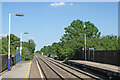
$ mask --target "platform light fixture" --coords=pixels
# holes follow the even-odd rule
[[[21,34],[20,41],[20,61],[22,61],[22,34],[30,34],[27,32],[21,32],[20,36]]]
[[[25,16],[22,14],[10,14],[9,12],[9,35],[8,48],[8,71],[10,71],[10,35],[11,23],[11,15],[20,16]]]

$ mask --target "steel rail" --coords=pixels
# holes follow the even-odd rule
[[[46,75],[38,59],[37,58],[36,56],[36,60],[37,60],[41,70],[44,76],[44,79],[47,80],[48,80]]]
[[[43,60],[38,56],[39,59],[44,63],[54,72],[59,76],[61,80],[64,80],[64,78],[57,72],[51,67]],[[47,79],[47,76],[46,77]]]
[[[53,62],[55,62],[76,71],[79,72],[92,78],[97,80],[100,80],[101,79],[95,78],[95,77],[85,73],[73,68],[65,64],[58,62],[57,61],[50,59],[49,60],[45,58],[48,61],[56,65],[56,66],[60,67],[60,68],[65,69],[62,67],[54,63]],[[72,74],[75,76],[74,74],[67,70],[67,72],[68,72]],[[51,60],[51,61],[50,61]],[[52,62],[53,61],[53,62]],[[66,70],[65,70],[66,71]],[[76,77],[77,77],[77,76]]]
[[[52,62],[50,63],[52,63],[60,68],[73,75],[79,79],[81,80],[85,80],[84,79],[71,72],[65,69],[60,66],[55,64]],[[47,59],[47,61],[48,61],[48,60]]]

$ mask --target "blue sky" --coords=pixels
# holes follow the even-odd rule
[[[102,34],[103,36],[108,35],[118,35],[118,3],[116,2],[63,2],[59,3],[55,2],[3,2],[2,5],[2,33],[4,34],[8,34],[8,14],[11,13],[13,14],[18,13],[23,13],[24,15],[24,17],[22,17],[12,16],[11,32],[19,37],[21,32],[29,32],[29,35],[23,35],[23,40],[25,41],[31,38],[35,41],[36,45],[36,50],[40,50],[41,48],[45,46],[50,45],[55,42],[58,42],[63,34],[64,34],[64,28],[70,25],[70,23],[74,20],[81,19],[79,20],[85,21],[89,21],[95,24],[96,26]]]

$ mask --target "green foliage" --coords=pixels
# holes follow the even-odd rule
[[[28,60],[32,59],[35,48],[35,44],[33,40],[31,39],[29,40],[27,41],[29,42],[21,42],[23,43],[22,48],[23,46],[22,53],[22,60]],[[10,48],[11,46],[10,50],[12,54],[16,54],[16,47],[20,47],[20,38],[19,38],[13,34],[11,34],[10,37]],[[9,36],[2,38],[2,40],[1,39],[0,41],[2,41],[2,46],[1,48],[0,46],[1,51],[0,49],[1,52],[0,53],[4,54],[8,54],[8,38]]]
[[[88,22],[85,22],[85,24],[81,21],[80,20],[76,20],[76,21],[74,20],[71,24],[70,26],[67,27],[67,28],[65,28],[65,33],[62,38],[61,41],[65,41],[65,42],[70,40],[74,38],[77,38],[80,37],[82,35],[86,34],[87,37],[92,38],[93,36],[94,38],[99,38],[101,33],[99,31],[97,28],[93,23],[90,23],[89,21]],[[85,25],[85,26],[84,26]]]
[[[22,52],[23,56],[22,54],[23,60],[31,60],[33,58],[35,47],[36,46],[33,40],[31,39],[29,40],[27,41],[29,42],[23,42],[22,45],[24,48]],[[25,53],[25,54],[24,55],[24,53]]]
[[[34,52],[40,54],[43,52],[39,51]]]
[[[10,44],[11,49],[10,47],[10,49],[11,53],[15,54],[16,52],[16,47],[19,47],[20,45],[20,38],[19,38],[13,34],[10,35],[10,41],[11,39]],[[9,36],[2,38],[2,54],[7,54],[8,52],[8,40]]]
[[[32,59],[33,55],[34,54],[30,53],[30,51],[25,47],[23,47],[22,52],[23,50],[22,55],[22,59],[23,61],[30,60]]]
[[[60,42],[56,43],[54,43],[50,46],[45,46],[39,51],[37,52],[44,52],[44,55],[55,54],[59,57],[60,60],[66,60],[75,58],[81,51],[85,46],[84,39],[85,41],[84,37],[85,38],[84,34],[86,34],[86,48],[88,51],[88,48],[94,47],[96,51],[97,50],[117,50],[119,48],[120,50],[120,47],[118,45],[118,41],[117,36],[109,35],[101,37],[100,38],[101,34],[101,33],[93,23],[90,23],[90,21],[86,22],[85,23],[85,27],[83,22],[79,20],[74,20],[71,24],[71,25],[65,28],[65,34],[63,34],[62,39],[61,37]],[[120,39],[119,37],[119,41],[120,43]]]
[[[120,50],[120,35],[118,38],[118,50]]]
[[[24,42],[23,41],[22,46],[27,48],[30,52],[30,53],[34,53],[35,47],[36,46],[33,40],[31,39],[29,40],[27,41],[29,42]]]
[[[0,38],[0,54],[2,54],[2,40]]]

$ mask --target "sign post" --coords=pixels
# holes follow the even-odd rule
[[[20,49],[20,61],[22,61],[22,48],[21,46]],[[21,45],[22,47],[22,42],[21,41]]]
[[[84,48],[82,48],[82,52],[83,54],[82,58],[84,61]]]
[[[93,63],[94,61],[94,48],[89,48],[89,54],[88,58],[90,62],[90,50],[93,50]]]
[[[43,51],[42,54],[43,56]]]
[[[19,62],[19,48],[17,46],[16,51],[16,63]]]

